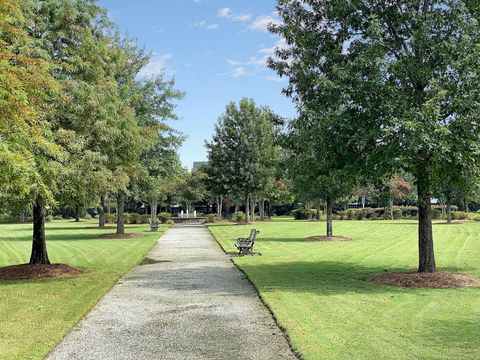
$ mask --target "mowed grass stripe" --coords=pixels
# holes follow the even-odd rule
[[[0,281],[0,360],[42,359],[105,293],[132,267],[140,261],[166,228],[162,226],[159,233],[150,233],[148,226],[128,226],[126,231],[141,233],[145,236],[137,239],[100,239],[99,235],[115,232],[111,229],[103,230],[91,229],[97,225],[93,222],[77,223],[66,221],[47,223],[47,237],[48,249],[51,261],[55,263],[64,263],[84,269],[86,272],[74,278],[30,281]],[[31,225],[0,225],[0,266],[12,265],[28,261],[31,244]]]
[[[364,281],[368,276],[388,270],[408,270],[417,267],[417,224],[413,221],[337,221],[334,225],[335,234],[354,238],[353,242],[331,243],[313,243],[304,241],[304,237],[324,234],[326,223],[277,221],[247,226],[211,225],[210,229],[222,246],[229,251],[235,251],[233,244],[237,237],[245,237],[253,226],[261,230],[255,248],[262,256],[234,258],[235,263],[241,267],[259,290],[262,297],[270,307],[281,325],[286,328],[294,346],[308,359],[454,359],[480,359],[480,288],[434,290],[428,289],[406,289],[372,284]],[[471,222],[457,225],[434,224],[435,244],[439,268],[480,275],[480,224]]]

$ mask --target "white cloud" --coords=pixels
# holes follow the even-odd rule
[[[229,8],[223,8],[218,11],[218,16],[222,18],[229,18],[231,13],[231,9]]]
[[[194,27],[198,27],[203,28],[209,30],[215,30],[219,28],[219,25],[215,23],[210,23],[206,20],[202,20],[202,21],[195,22],[193,25]]]
[[[140,71],[138,75],[140,77],[150,77],[162,74],[174,74],[174,71],[167,69],[166,65],[167,61],[173,58],[173,54],[168,53],[161,55],[154,55],[148,64],[143,67]]]
[[[239,66],[235,68],[234,68],[232,72],[231,76],[237,78],[247,75],[247,71],[243,66]]]
[[[286,80],[285,78],[281,78],[276,76],[268,76],[264,78],[268,81],[277,82],[285,82]]]
[[[252,15],[250,14],[240,14],[232,17],[232,21],[238,22],[242,22],[249,21],[252,17]]]
[[[271,15],[265,15],[257,17],[247,28],[248,30],[253,31],[259,31],[268,32],[268,25],[273,24],[277,25],[281,23],[276,13],[272,13]]]
[[[230,65],[234,66],[238,66],[242,64],[241,62],[235,60],[229,59],[228,58],[227,63]]]
[[[260,49],[259,52],[259,53],[264,55],[267,56],[273,56],[275,52],[276,49],[281,49],[279,50],[285,49],[287,48],[287,44],[284,38],[279,39],[277,42],[274,46]]]
[[[245,22],[251,20],[252,16],[252,15],[247,13],[245,14],[234,14],[230,8],[223,8],[218,10],[218,16],[221,18],[229,19],[235,22]]]

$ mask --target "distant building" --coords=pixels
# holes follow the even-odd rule
[[[198,169],[207,164],[207,162],[205,161],[198,161],[193,163],[192,171],[194,171]]]

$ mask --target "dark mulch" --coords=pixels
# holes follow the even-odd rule
[[[332,237],[322,236],[310,236],[312,237],[307,237],[306,236],[305,241],[310,242],[340,242],[353,241],[353,239],[352,238],[337,236]]]
[[[100,238],[107,239],[127,239],[140,238],[144,236],[140,234],[122,234],[124,235],[116,234],[103,234],[105,235],[101,235]]]
[[[30,280],[34,279],[57,278],[71,277],[84,272],[77,268],[62,264],[37,265],[21,264],[22,265],[17,265],[0,268],[0,280]]]
[[[391,272],[369,278],[367,281],[379,284],[409,288],[432,288],[436,289],[447,288],[452,288],[473,287],[480,286],[480,279],[464,273],[439,271],[431,273],[420,273],[416,271],[409,271],[405,272]]]

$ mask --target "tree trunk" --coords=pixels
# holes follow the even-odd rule
[[[365,208],[366,201],[366,197],[365,194],[362,194],[361,200],[362,204],[362,208]]]
[[[320,221],[320,201],[317,202],[316,217],[316,221]]]
[[[394,204],[393,199],[390,195],[389,200],[390,214],[392,222],[394,219],[394,208],[393,210]]]
[[[80,207],[78,204],[75,208],[75,222],[80,222]]]
[[[33,235],[32,248],[30,260],[29,264],[50,264],[47,251],[45,233],[45,209],[43,199],[38,195],[33,208]]]
[[[238,203],[235,203],[235,206],[234,213],[237,213],[239,211],[239,207]]]
[[[119,192],[117,196],[117,223],[116,234],[121,235],[125,234],[124,218],[124,214],[125,196],[123,192]]]
[[[332,199],[328,197],[326,202],[327,214],[326,236],[328,237],[332,237],[333,235],[333,203]]]
[[[452,223],[452,216],[451,205],[451,201],[449,197],[447,197],[447,223],[450,224]]]
[[[246,195],[245,216],[245,223],[249,223],[250,221],[250,199],[249,195]]]
[[[153,198],[150,205],[151,209],[151,221],[154,223],[157,219],[157,215],[158,201],[156,197],[154,198]]]
[[[418,215],[419,219],[418,240],[419,254],[419,263],[418,272],[435,272],[436,268],[434,252],[432,225],[432,213],[431,206],[430,185],[429,176],[424,169],[420,169],[421,173],[417,177],[418,199],[418,207],[419,211]]]
[[[250,202],[250,204],[251,210],[250,208],[251,214],[251,219],[253,223],[255,220],[255,212],[256,204],[256,200],[252,199]]]
[[[22,211],[20,215],[20,219],[21,223],[26,223],[27,221],[27,216],[26,211]]]
[[[465,211],[467,216],[466,217],[467,222],[469,219],[469,203],[467,199],[465,199]]]
[[[259,204],[260,220],[263,221],[265,220],[265,201],[266,200],[262,199]]]
[[[99,224],[99,228],[104,230],[106,221],[105,214],[105,199],[102,197],[100,204],[99,208],[98,206]]]

